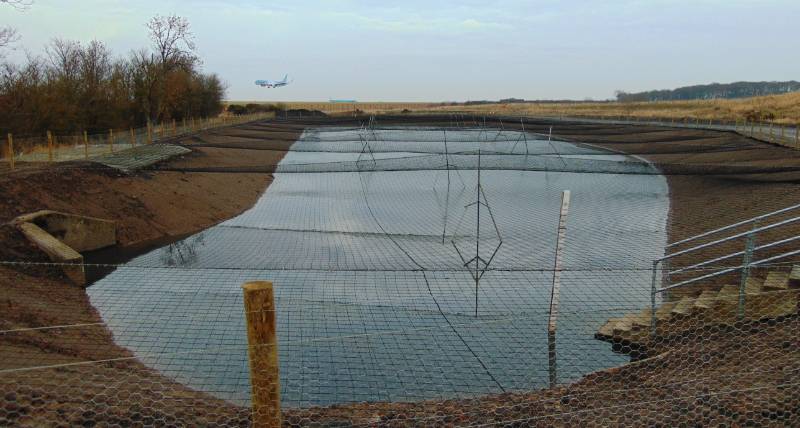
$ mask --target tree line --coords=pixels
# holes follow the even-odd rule
[[[201,72],[201,62],[195,54],[195,45],[189,23],[185,18],[177,16],[154,16],[146,25],[152,46],[131,52],[126,57],[116,57],[102,41],[92,41],[88,43],[58,39],[52,41],[41,55],[28,55],[20,65],[3,59],[0,68],[0,135],[10,132],[17,134],[40,134],[49,129],[58,133],[99,132],[114,129],[145,126],[148,122],[159,123],[193,117],[208,117],[221,113],[225,87],[217,75]]]
[[[794,81],[786,81],[784,82],[737,82],[726,84],[715,83],[682,87],[671,90],[657,90],[635,93],[629,93],[622,91],[616,91],[617,100],[623,102],[673,101],[682,100],[697,100],[743,98],[749,97],[771,95],[800,91],[800,82]]]

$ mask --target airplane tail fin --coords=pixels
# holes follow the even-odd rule
[[[288,77],[288,73],[287,75],[286,73],[282,81],[283,82],[287,82]]]

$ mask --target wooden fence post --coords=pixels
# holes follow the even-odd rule
[[[83,133],[84,149],[84,155],[85,159],[88,159],[89,155],[89,150],[88,135],[86,130],[85,129]]]
[[[242,285],[244,292],[244,306],[246,321],[250,374],[252,393],[252,426],[257,427],[265,427],[276,428],[281,426],[280,389],[278,350],[274,296],[272,283],[267,281],[252,281]]]
[[[134,129],[131,126],[130,130],[131,148],[135,147],[136,140],[135,133]]]
[[[11,170],[15,170],[15,156],[13,144],[13,137],[11,133],[8,133],[7,137],[8,139],[8,150],[10,158],[10,166]]]
[[[48,154],[48,160],[49,162],[53,162],[53,139],[51,131],[48,130],[47,133]]]
[[[800,150],[800,123],[798,123],[795,128],[795,141],[797,148],[799,148]]]
[[[176,122],[174,118],[172,121],[173,138],[175,136],[177,136],[177,131]]]
[[[153,140],[152,135],[152,126],[149,120],[148,120],[146,125],[147,129],[147,144],[152,144]]]
[[[109,143],[110,152],[112,152],[114,151],[113,144],[113,138],[114,140],[113,134],[113,130],[111,129],[109,129],[109,135],[108,139]]]

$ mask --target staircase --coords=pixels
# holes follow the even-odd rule
[[[800,223],[800,205],[795,205],[685,239],[667,246],[664,257],[653,261],[650,308],[609,319],[594,335],[598,339],[611,342],[617,351],[634,355],[655,353],[671,339],[712,329],[724,329],[750,322],[777,320],[798,314],[800,306],[800,263],[795,263],[800,255],[798,227]],[[731,247],[740,245],[737,241],[744,241],[744,250],[730,252]],[[758,245],[757,240],[767,234],[770,242]],[[671,269],[668,264],[682,261],[685,266]],[[657,296],[662,296],[661,303],[657,303]]]

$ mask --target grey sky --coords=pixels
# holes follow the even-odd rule
[[[36,0],[26,12],[0,7],[0,23],[15,26],[23,37],[9,58],[19,60],[25,50],[39,54],[50,39],[58,37],[87,41],[95,38],[105,42],[119,55],[148,44],[144,23],[153,14],[180,14],[190,19],[205,70],[217,72],[228,85],[228,98],[238,100],[326,100],[330,98],[351,98],[360,100],[433,101],[507,98],[610,98],[616,88],[631,91],[675,87],[690,84],[744,80],[800,80],[800,1],[708,0],[549,1],[430,1],[408,0],[400,2],[364,0],[292,1],[219,1],[141,0],[137,1],[65,0]],[[252,83],[257,79],[278,79],[287,73],[296,80],[292,85],[277,89],[259,88]]]

